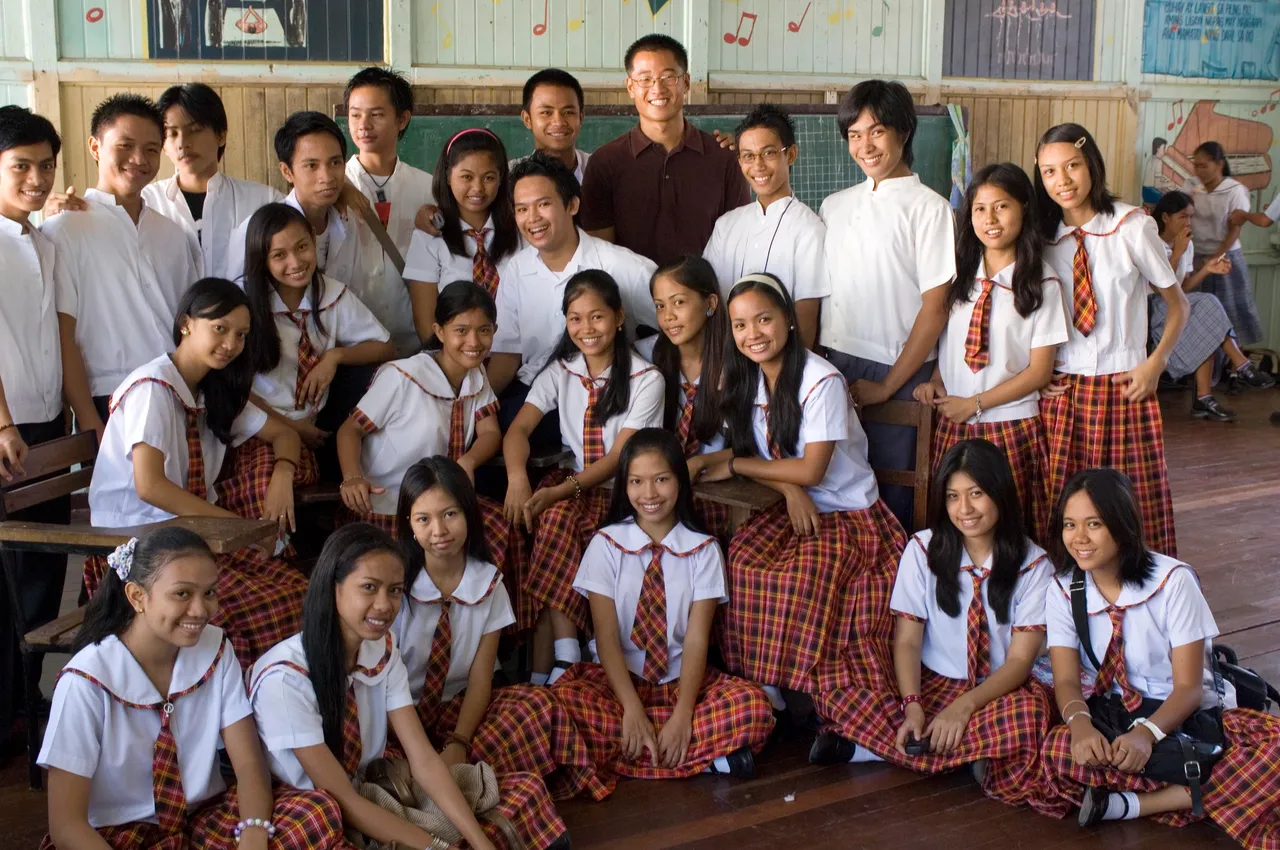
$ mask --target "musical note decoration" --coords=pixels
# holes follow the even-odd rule
[[[1180,99],[1173,102],[1171,106],[1170,120],[1167,126],[1167,130],[1172,130],[1177,126],[1182,124],[1184,120],[1184,115],[1183,100]]]
[[[431,11],[441,29],[444,33],[441,39],[441,45],[445,50],[452,48],[454,41],[454,36],[451,29],[441,14],[440,9],[440,3],[436,3],[432,6]]]
[[[663,8],[669,4],[670,0],[648,0],[648,5],[651,11],[651,15],[656,16]]]
[[[829,24],[834,25],[839,23],[842,16],[847,19],[853,17],[854,13],[854,7],[851,1],[841,13],[841,0],[835,0],[834,4],[834,8],[827,18]]]
[[[1275,110],[1280,99],[1280,89],[1275,89],[1270,94],[1267,102],[1258,108],[1253,110],[1251,114],[1254,117]]]
[[[812,0],[810,0],[807,4],[799,20],[800,21],[789,21],[787,27],[789,32],[794,33],[800,32],[809,11],[812,5]]]
[[[567,29],[572,32],[576,32],[582,28],[585,22],[585,4],[586,0],[579,0],[579,8],[577,17],[569,20],[567,24]]]
[[[871,33],[872,37],[880,37],[885,32],[885,17],[890,11],[889,3],[885,0],[880,0],[883,7],[881,14],[881,23],[872,27]]]
[[[105,16],[104,10],[100,7],[92,7],[86,11],[85,19],[89,23],[97,23],[102,21]]]
[[[749,45],[753,36],[758,16],[750,12],[742,12],[738,24],[736,32],[732,33],[726,32],[723,37],[726,44],[736,44],[741,47],[745,47]],[[745,36],[741,35],[741,31],[746,20],[750,20],[750,27],[748,32]]]
[[[533,36],[543,36],[547,31],[548,27],[549,5],[549,0],[544,0],[544,5],[543,18],[541,22],[534,24],[532,31]]]

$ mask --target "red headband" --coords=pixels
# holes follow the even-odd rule
[[[493,132],[486,128],[466,128],[455,134],[447,143],[445,151],[446,157],[449,155],[452,146],[455,141],[462,136],[471,133],[483,133],[488,135],[494,139],[500,141]]]

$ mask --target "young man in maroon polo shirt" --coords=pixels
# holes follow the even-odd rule
[[[681,44],[671,37],[654,33],[637,40],[625,53],[626,87],[639,113],[638,126],[592,153],[585,172],[580,223],[591,235],[615,242],[664,266],[689,253],[701,255],[719,216],[751,201],[750,191],[732,151],[721,147],[719,140],[686,121],[682,110],[689,86],[687,53]]]

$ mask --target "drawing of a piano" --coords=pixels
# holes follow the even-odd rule
[[[1270,150],[1274,136],[1272,127],[1263,122],[1223,115],[1214,111],[1219,101],[1198,101],[1187,116],[1176,138],[1170,142],[1162,160],[1163,174],[1182,187],[1196,181],[1191,158],[1198,146],[1207,141],[1216,141],[1224,146],[1233,177],[1252,192],[1264,189],[1270,185],[1272,166]]]

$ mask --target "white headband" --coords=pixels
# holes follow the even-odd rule
[[[133,563],[135,549],[139,539],[135,537],[117,547],[107,558],[108,566],[114,570],[121,582],[127,582]]]
[[[768,286],[782,295],[785,302],[789,297],[784,289],[777,279],[769,275],[761,273],[751,273],[743,276],[736,281],[733,288],[743,283],[749,282],[758,283]]]

